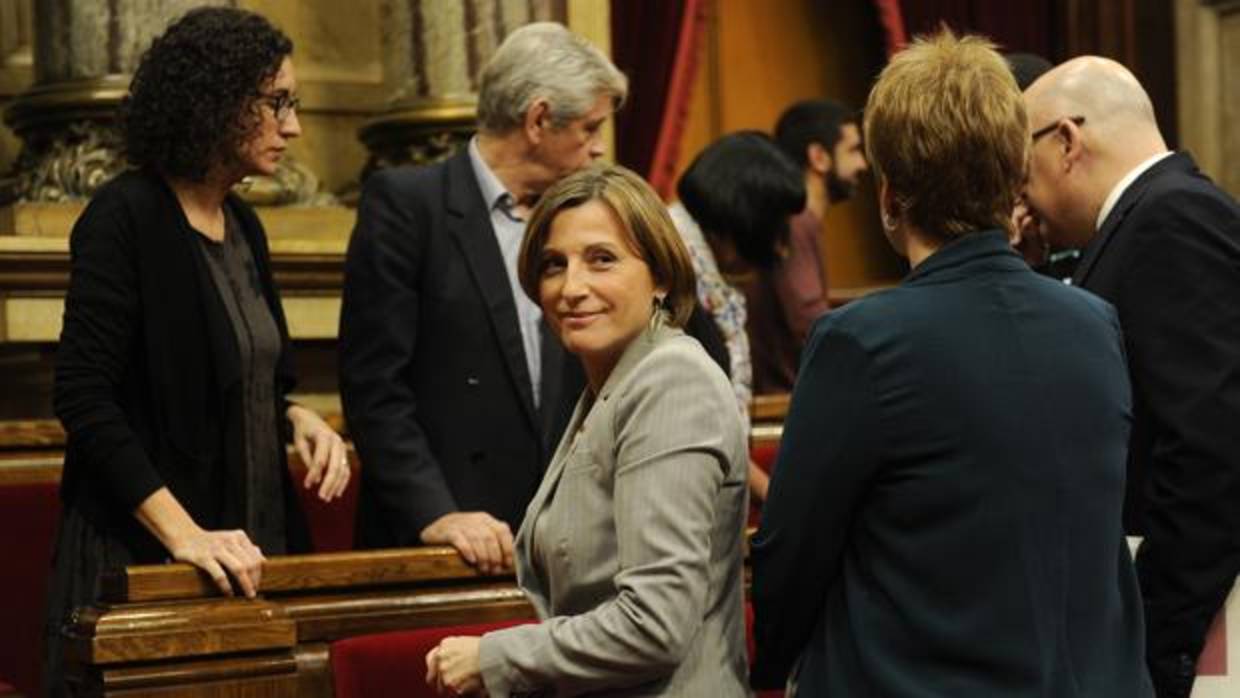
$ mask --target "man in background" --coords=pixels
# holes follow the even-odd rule
[[[747,325],[752,353],[755,394],[782,393],[790,392],[794,383],[802,346],[813,321],[828,311],[828,285],[819,242],[823,219],[829,206],[849,198],[867,167],[862,147],[856,112],[832,100],[802,101],[786,109],[775,127],[775,139],[782,149],[803,169],[807,194],[807,208],[791,220],[788,244],[784,257],[773,270],[760,272],[746,287],[749,321]]]
[[[1189,154],[1168,151],[1146,91],[1124,66],[1104,58],[1081,56],[1048,71],[1024,92],[1033,136],[1025,198],[1053,247],[1085,249],[1071,281],[1115,305],[1124,334],[1134,396],[1134,420],[1128,460],[1125,527],[1129,535],[1145,536],[1135,559],[1145,608],[1148,664],[1159,698],[1188,697],[1207,630],[1240,572],[1240,335],[1240,206],[1199,171]]]
[[[542,192],[559,179],[590,164],[604,153],[602,126],[626,97],[627,80],[598,49],[557,23],[534,23],[515,30],[500,46],[480,76],[477,137],[443,164],[378,171],[366,183],[347,257],[340,332],[341,390],[346,419],[362,460],[358,526],[359,548],[449,543],[486,573],[512,567],[512,539],[583,385],[580,368],[551,334],[537,305],[521,292],[514,267],[526,220]]]

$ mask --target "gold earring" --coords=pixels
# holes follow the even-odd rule
[[[652,309],[650,319],[647,330],[651,338],[657,333],[665,321],[666,311],[664,307],[664,298],[657,295],[652,298]]]

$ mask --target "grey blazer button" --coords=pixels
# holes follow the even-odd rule
[[[477,377],[469,376],[466,381],[468,386],[473,387],[477,387],[480,385],[480,381]]]

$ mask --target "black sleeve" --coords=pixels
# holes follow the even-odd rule
[[[1135,246],[1120,305],[1122,326],[1127,335],[1134,387],[1155,428],[1146,489],[1146,535],[1137,557],[1137,568],[1146,611],[1147,651],[1151,674],[1160,696],[1188,694],[1206,632],[1240,573],[1240,404],[1240,219],[1214,198],[1164,205],[1138,228],[1125,231]]]
[[[755,688],[782,688],[791,669],[822,616],[827,593],[838,581],[851,518],[879,463],[878,442],[878,409],[870,382],[868,356],[854,339],[820,322],[812,334],[793,394],[760,526],[752,545],[754,628],[757,654],[750,680]]]
[[[398,178],[408,173],[385,171],[369,177],[359,205],[358,219],[347,253],[339,338],[341,393],[347,424],[361,458],[362,494],[368,499],[360,506],[377,507],[393,545],[418,545],[420,531],[441,516],[458,509],[418,418],[418,404],[411,381],[419,328],[419,280],[425,220],[413,214],[412,193],[401,189]]]
[[[685,333],[697,340],[703,347],[714,362],[719,365],[726,375],[731,379],[730,362],[730,356],[723,336],[714,319],[702,306],[700,302],[695,301],[693,310],[684,328]]]
[[[57,349],[54,384],[54,408],[67,433],[70,448],[78,454],[77,462],[93,469],[92,481],[103,484],[107,492],[128,512],[165,485],[123,410],[120,392],[123,379],[129,372],[143,369],[131,365],[140,343],[141,304],[134,238],[126,226],[131,224],[118,201],[93,201],[75,225],[70,240],[71,271],[60,340]]]

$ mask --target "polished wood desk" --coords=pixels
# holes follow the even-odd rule
[[[311,696],[333,696],[329,656],[332,641],[359,635],[414,628],[533,618],[533,610],[510,578],[484,577],[466,565],[451,548],[423,548],[380,551],[337,553],[271,558],[264,567],[263,591],[257,599],[222,597],[204,574],[185,564],[130,567],[105,579],[103,603],[81,609],[68,632],[69,678],[84,696]]]

